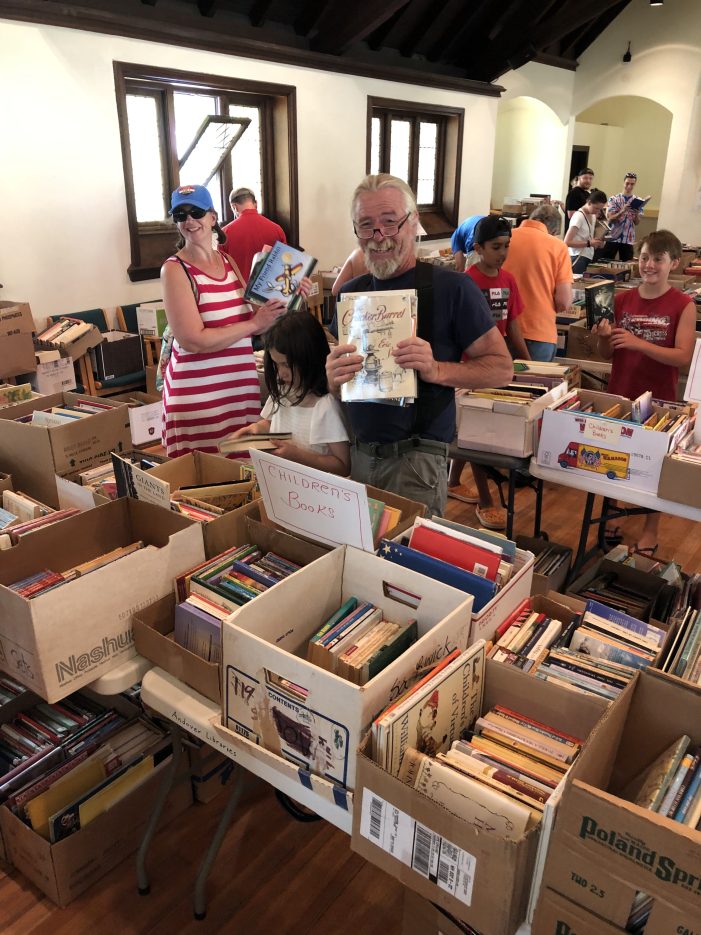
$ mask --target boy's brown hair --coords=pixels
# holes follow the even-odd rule
[[[668,253],[672,260],[677,260],[681,259],[682,253],[682,245],[680,240],[671,231],[665,230],[657,230],[647,235],[642,241],[640,247],[640,251],[646,245],[650,253],[657,254]]]

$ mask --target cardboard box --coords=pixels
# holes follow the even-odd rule
[[[693,748],[701,744],[701,687],[663,678],[652,669],[640,672],[628,690],[611,705],[610,713],[593,739],[581,768],[566,784],[553,834],[551,850],[546,861],[544,883],[577,904],[619,925],[626,914],[626,902],[640,889],[673,909],[668,918],[679,917],[682,927],[658,930],[678,933],[696,931],[701,914],[701,833],[618,797],[616,793],[622,789],[676,739],[688,733]]]
[[[35,343],[38,350],[58,350],[62,357],[70,357],[75,361],[87,353],[102,342],[103,335],[97,327],[91,324],[89,330],[81,335],[76,339],[68,343],[56,343],[49,341],[37,340]]]
[[[127,406],[80,394],[65,392],[28,401],[0,410],[0,464],[12,473],[16,489],[22,490],[50,506],[59,506],[55,474],[63,476],[83,470],[108,460],[111,450],[121,451],[131,447]],[[29,415],[36,409],[47,409],[53,406],[72,405],[81,398],[110,407],[87,418],[74,420],[69,424],[49,428],[13,421],[18,417]]]
[[[320,774],[346,788],[354,789],[356,766],[355,750],[373,717],[404,690],[411,675],[442,658],[456,646],[464,650],[469,644],[472,596],[378,558],[373,554],[345,546],[333,550],[237,610],[223,625],[223,724],[228,728],[305,769]],[[387,618],[401,623],[416,618],[420,639],[364,686],[356,685],[306,661],[308,639],[353,594],[382,608]],[[306,691],[306,703],[295,700],[283,691],[285,680]]]
[[[358,753],[357,775],[351,847],[362,856],[457,918],[490,935],[512,935],[525,918],[538,847],[547,834],[538,826],[531,829],[518,841],[508,841],[477,829],[386,772],[369,758],[369,735]],[[517,669],[487,660],[485,675],[484,712],[498,703],[585,739],[593,732],[606,711],[606,702],[531,677]],[[431,834],[431,854],[450,853],[453,871],[439,884],[412,867],[415,828],[418,824]],[[394,818],[396,831],[386,851],[372,834],[368,816],[372,807],[381,808],[390,823]],[[577,775],[587,748],[587,743],[570,772]]]
[[[146,393],[150,395],[155,395],[160,397],[161,395],[156,386],[156,380],[157,366],[145,366],[146,382]]]
[[[657,493],[659,498],[681,503],[691,507],[701,508],[701,466],[690,462],[681,460],[665,455],[662,464]]]
[[[216,455],[196,451],[170,460],[151,469],[147,473],[169,483],[171,495],[184,486],[200,484],[207,484],[242,480],[241,467],[235,460]],[[213,557],[236,543],[236,538],[241,529],[242,514],[237,510],[233,510],[202,525],[206,556]],[[253,518],[260,518],[256,507]]]
[[[35,329],[34,321],[29,303],[2,301],[0,305],[0,377],[9,377],[33,371],[36,366],[32,333]]]
[[[102,334],[102,341],[91,352],[94,370],[99,380],[113,380],[119,377],[142,371],[144,367],[141,336],[119,331],[109,331]]]
[[[546,595],[549,591],[559,592],[563,589],[569,573],[572,554],[572,548],[540,538],[536,538],[525,536],[516,536],[517,546],[534,554],[534,568],[531,589],[531,595]],[[567,558],[553,573],[545,575],[535,571],[535,563],[539,555],[548,548],[553,549],[554,553],[559,555],[566,554]]]
[[[589,360],[603,362],[608,362],[606,358],[598,352],[598,339],[586,326],[586,318],[569,325],[567,336],[566,350],[568,359]]]
[[[171,594],[134,615],[133,626],[136,652],[148,659],[211,700],[221,704],[220,666],[204,659],[175,642],[173,638],[175,595]],[[298,539],[290,534],[271,529],[250,518],[256,512],[243,509],[239,518],[244,521],[232,531],[232,538],[227,547],[249,543],[257,545],[264,551],[272,550],[288,559],[306,565],[325,554],[327,550]]]
[[[126,402],[130,407],[129,412],[129,419],[132,443],[135,447],[160,443],[162,422],[163,407],[161,395],[137,391],[133,392],[109,397],[114,401]]]
[[[171,592],[175,576],[205,559],[201,528],[183,516],[126,497],[85,512],[31,534],[4,554],[0,571],[0,668],[52,703],[83,686],[135,654],[131,615]],[[28,601],[7,586],[46,567],[59,572],[140,539],[147,547]]]
[[[660,619],[664,608],[668,606],[669,598],[674,595],[676,589],[664,579],[658,576],[621,563],[602,558],[589,567],[568,585],[567,594],[576,597],[585,590],[594,578],[601,574],[612,573],[625,586],[630,588],[649,601],[651,606],[649,613],[644,613],[642,619],[666,630],[668,629],[668,622]]]
[[[525,457],[534,453],[536,440],[536,424],[545,408],[558,400],[567,392],[568,385],[556,378],[519,374],[513,379],[550,386],[550,391],[527,405],[498,401],[459,393],[455,396],[458,407],[458,446],[485,451],[491,451],[516,457]]]
[[[672,433],[650,431],[642,425],[626,420],[600,416],[616,403],[621,403],[623,413],[630,412],[631,402],[620,396],[588,390],[578,390],[579,396],[584,403],[593,403],[594,413],[548,408],[543,412],[537,455],[537,464],[559,471],[573,471],[577,474],[587,475],[594,474],[621,484],[621,498],[625,499],[626,485],[656,495],[664,456],[675,448],[680,436],[687,429],[682,426]],[[666,413],[681,414],[684,408],[653,404],[653,410],[661,416]]]
[[[75,373],[73,361],[71,357],[64,357],[49,362],[36,364],[36,372],[29,375],[28,379],[34,391],[46,395],[50,395],[67,391],[74,390],[76,386]]]
[[[611,923],[599,915],[589,911],[562,896],[550,888],[546,888],[541,895],[530,935],[630,935],[626,928]],[[676,908],[656,898],[645,928],[645,935],[696,935],[698,922],[687,913]]]
[[[469,932],[469,928],[458,920],[451,916],[444,910],[427,900],[421,897],[411,889],[405,888],[403,896],[403,921],[401,935],[464,935]]]
[[[5,490],[14,490],[12,476],[13,475],[0,472],[0,494]]]
[[[139,846],[152,812],[156,796],[171,761],[166,761],[158,766],[144,782],[83,828],[56,844],[51,844],[22,822],[5,807],[0,808],[0,823],[9,859],[22,874],[59,906],[64,907],[136,850]],[[192,791],[186,777],[176,782],[168,797],[161,823],[172,820],[192,804]]]
[[[140,304],[136,310],[138,331],[140,335],[157,336],[162,337],[164,331],[167,324],[165,308],[163,302],[154,302]]]

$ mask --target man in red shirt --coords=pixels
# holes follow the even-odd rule
[[[245,283],[248,280],[254,255],[265,246],[272,246],[276,241],[287,242],[285,234],[280,226],[258,212],[256,197],[249,188],[239,188],[231,192],[229,199],[234,216],[234,220],[222,228],[227,238],[222,250],[233,258]]]

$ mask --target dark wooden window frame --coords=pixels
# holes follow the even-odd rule
[[[163,176],[166,182],[166,197],[180,183],[175,138],[173,91],[202,92],[218,98],[217,107],[219,113],[227,113],[230,103],[258,107],[261,115],[261,136],[263,144],[262,172],[266,215],[284,226],[290,243],[297,243],[299,226],[296,130],[296,88],[291,86],[245,80],[114,61],[113,65],[117,108],[121,141],[131,254],[131,261],[127,271],[131,281],[141,281],[158,277],[162,261],[172,252],[175,240],[173,225],[169,222],[141,223],[137,221],[127,115],[127,94],[144,94],[155,97],[158,109],[163,158]],[[228,159],[221,170],[223,204],[219,212],[223,224],[232,219],[226,196],[232,187],[231,169]]]
[[[367,97],[366,172],[370,172],[371,160],[372,118],[380,117],[380,171],[388,171],[389,159],[390,123],[392,119],[409,119],[412,123],[411,146],[409,156],[409,175],[412,180],[417,177],[419,148],[418,127],[420,121],[436,123],[438,127],[437,142],[436,195],[434,205],[419,205],[420,221],[427,233],[427,239],[440,239],[451,235],[458,223],[458,217],[465,110],[461,108],[373,97]]]

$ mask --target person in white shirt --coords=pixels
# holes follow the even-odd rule
[[[583,273],[591,261],[594,255],[594,249],[603,246],[605,240],[595,237],[595,231],[597,219],[607,202],[607,196],[603,191],[595,189],[590,192],[584,205],[573,213],[564,241],[568,248],[572,262],[573,273]]]
[[[260,420],[235,432],[233,438],[250,434],[291,433],[290,441],[280,441],[273,453],[286,459],[331,473],[347,476],[350,470],[350,452],[349,437],[343,421],[339,400],[328,392],[325,364],[329,351],[328,341],[321,325],[307,310],[287,313],[281,317],[266,335],[264,361],[265,382],[270,395],[263,408]]]

